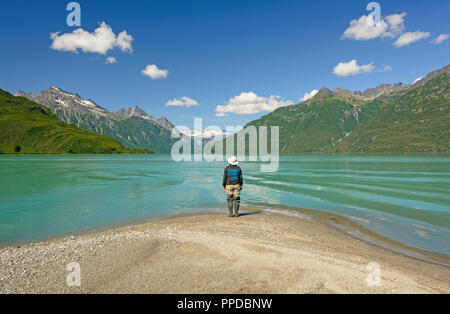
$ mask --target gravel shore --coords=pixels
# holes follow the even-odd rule
[[[240,293],[450,293],[450,268],[412,259],[365,243],[330,227],[321,220],[306,216],[290,217],[263,212],[232,218],[217,214],[198,214],[159,219],[141,224],[90,234],[69,237],[0,250],[0,293]],[[69,287],[65,279],[70,273],[66,266],[72,262],[79,263],[81,272],[81,287]],[[374,279],[374,268],[368,268],[369,263],[380,266],[380,285],[368,285],[367,277]]]

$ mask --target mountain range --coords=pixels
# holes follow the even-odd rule
[[[23,97],[16,97],[7,92],[0,89],[0,153],[14,154],[18,153],[23,154],[45,154],[52,153],[56,154],[67,153],[98,154],[133,153],[151,153],[151,151],[143,149],[129,149],[124,147],[117,141],[105,136],[89,131],[81,129],[73,125],[67,124],[60,120],[47,108],[35,102],[29,100]]]
[[[450,64],[443,68],[433,72],[411,85],[405,84],[384,84],[364,92],[354,92],[342,89],[330,90],[324,87],[313,97],[299,104],[280,108],[250,123],[246,126],[280,126],[280,154],[296,154],[308,152],[450,152],[450,134],[449,128],[450,122]]]
[[[107,136],[117,140],[123,145],[128,148],[143,148],[150,149],[158,153],[169,153],[173,144],[176,139],[171,139],[171,132],[174,127],[165,117],[158,119],[149,115],[143,110],[137,106],[121,109],[115,112],[110,112],[98,105],[92,100],[83,98],[79,95],[64,91],[57,87],[53,86],[48,89],[36,94],[18,91],[15,96],[21,96],[38,103],[48,108],[61,120],[69,124]]]
[[[297,154],[310,152],[449,152],[450,134],[450,90],[449,86],[450,65],[447,66],[431,73],[412,84],[382,84],[375,88],[354,92],[340,88],[333,90],[324,87],[313,97],[299,104],[283,107],[247,124],[247,126],[280,126],[280,154]],[[121,109],[115,112],[110,112],[98,105],[93,101],[53,86],[38,94],[17,92],[17,96],[23,96],[48,108],[61,120],[69,124],[116,139],[127,148],[147,148],[159,153],[170,153],[172,145],[178,139],[172,139],[171,134],[174,127],[165,117],[158,119],[151,116],[137,106]],[[206,139],[214,136],[216,132],[200,130],[193,130],[184,134]]]

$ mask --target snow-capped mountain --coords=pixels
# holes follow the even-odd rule
[[[171,131],[174,127],[164,116],[159,119],[147,114],[146,112],[137,106],[132,106],[134,107],[126,108],[128,109],[123,108],[115,112],[113,112],[114,115],[124,119],[134,117],[139,118],[150,121],[163,127]]]
[[[65,91],[57,87],[53,86],[48,89],[36,94],[19,91],[15,95],[25,97],[47,107],[61,120],[67,123],[73,124],[81,128],[93,131],[119,140],[124,146],[132,148],[138,147],[151,149],[156,152],[165,153],[170,152],[171,146],[174,140],[170,138],[173,125],[164,117],[158,119],[153,117],[137,106],[121,109],[116,112],[110,112],[98,105],[92,100],[83,98],[79,95]]]
[[[180,131],[180,133],[184,134],[191,137],[212,138],[216,136],[221,136],[225,137],[234,133],[235,132],[226,132],[222,130],[210,129],[206,129],[200,130],[194,129],[196,130],[192,130]]]
[[[87,113],[95,115],[104,116],[109,115],[109,112],[91,100],[83,98],[77,94],[74,94],[64,91],[57,87],[51,86],[50,88],[38,94],[26,93],[20,90],[16,94],[16,96],[22,96],[41,104],[53,110],[60,110],[77,111],[81,113]]]

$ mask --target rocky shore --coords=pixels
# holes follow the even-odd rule
[[[198,214],[159,219],[140,224],[89,234],[67,237],[45,242],[0,249],[0,293],[244,293],[450,293],[450,268],[413,259],[370,245],[332,228],[321,220],[307,216],[290,217],[261,212],[233,218],[218,214]],[[67,281],[75,270],[67,267],[71,262],[80,265],[80,286],[70,286]]]

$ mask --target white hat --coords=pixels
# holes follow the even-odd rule
[[[229,164],[234,166],[238,164],[239,163],[236,156],[233,156],[229,158],[228,161]]]

